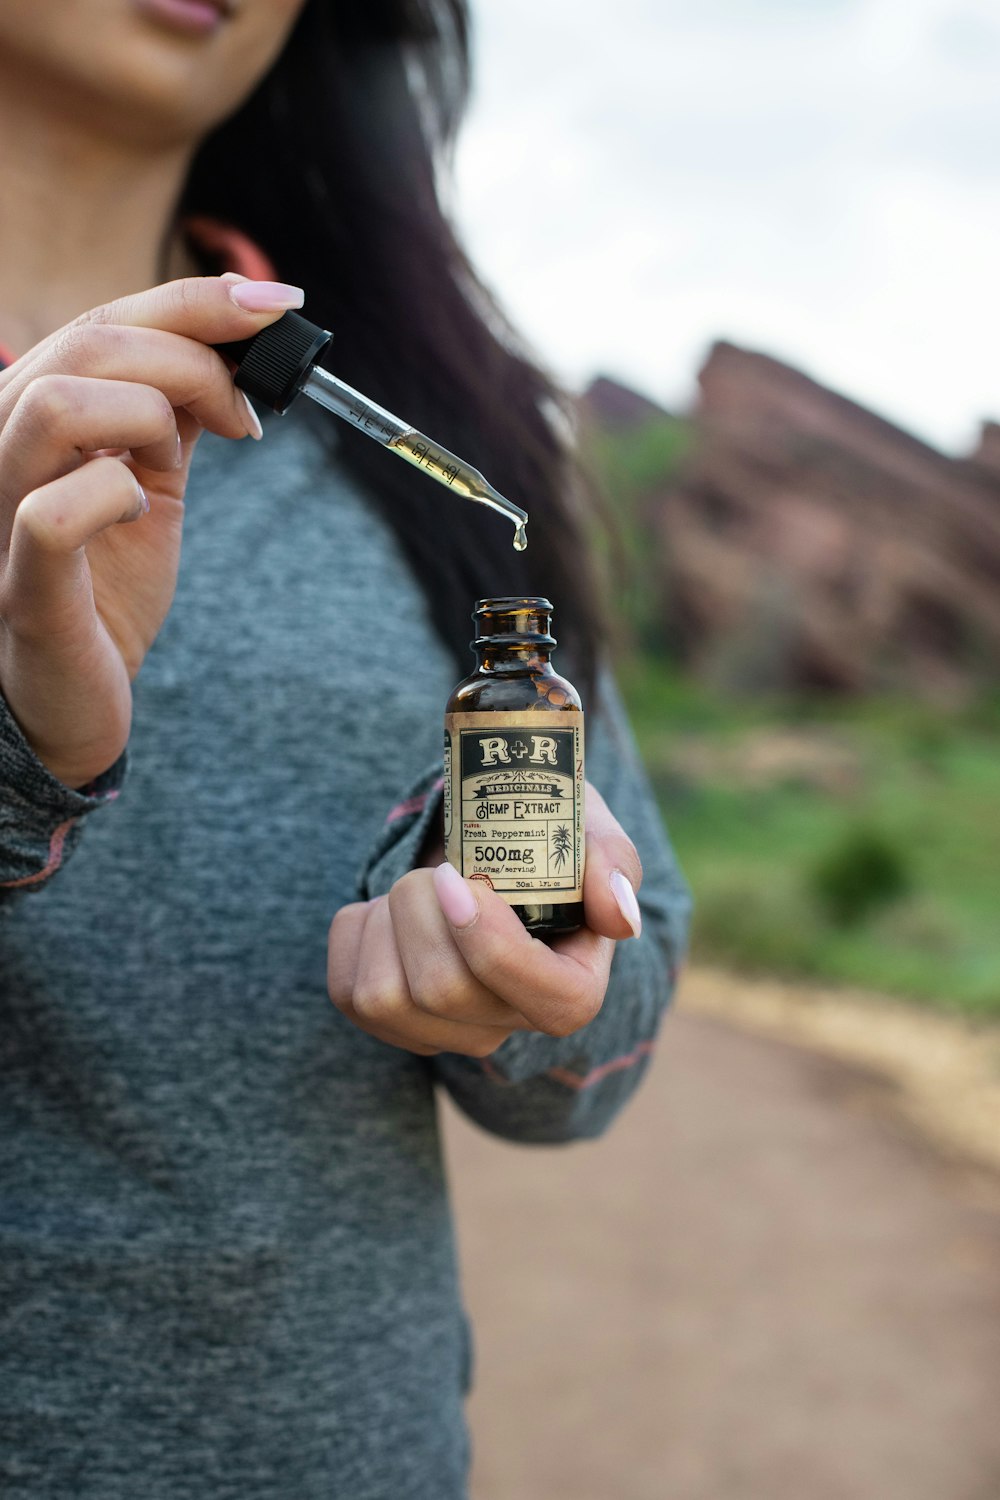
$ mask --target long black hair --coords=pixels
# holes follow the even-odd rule
[[[426,592],[433,622],[464,672],[469,666],[470,611],[476,597],[526,593],[547,594],[556,606],[556,627],[584,681],[591,678],[601,639],[582,494],[563,433],[566,411],[552,382],[537,368],[474,273],[439,202],[439,176],[466,101],[469,83],[469,20],[466,0],[308,0],[277,64],[241,109],[206,140],[195,160],[180,209],[182,215],[210,214],[243,230],[268,254],[282,277],[307,288],[306,315],[335,332],[332,366],[343,379],[465,458],[530,515],[528,553],[514,554],[508,524],[490,511],[449,500],[443,490],[342,424],[336,424],[340,452],[396,534]]]

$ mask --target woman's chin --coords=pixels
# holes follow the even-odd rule
[[[34,0],[0,0],[0,86],[12,105],[70,117],[77,128],[111,129],[119,143],[194,144],[237,108],[274,61],[302,6],[302,0],[271,0],[251,7],[245,0],[47,0],[43,7]]]

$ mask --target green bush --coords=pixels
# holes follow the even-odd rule
[[[822,934],[821,925],[814,911],[787,879],[763,880],[732,875],[718,879],[705,878],[696,891],[693,930],[693,953],[696,958],[726,962],[749,971],[811,973]]]
[[[906,858],[899,848],[883,834],[869,827],[854,827],[812,868],[809,884],[819,906],[830,921],[842,928],[858,926],[874,911],[893,902],[911,890],[912,882]]]

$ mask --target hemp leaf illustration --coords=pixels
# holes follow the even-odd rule
[[[553,837],[554,857],[554,864],[556,869],[561,869],[562,865],[568,857],[571,851],[571,838],[568,826],[560,825],[556,830]]]

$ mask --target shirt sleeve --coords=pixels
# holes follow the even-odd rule
[[[93,811],[118,798],[126,773],[126,755],[122,755],[114,766],[87,787],[75,791],[57,780],[32,751],[5,701],[0,696],[0,905],[9,904],[15,896],[41,888],[65,863],[78,843],[84,819]]]
[[[600,709],[587,715],[587,779],[597,787],[637,848],[645,870],[639,900],[643,920],[642,937],[618,943],[602,1011],[590,1024],[569,1037],[551,1038],[537,1033],[517,1032],[485,1061],[444,1053],[433,1059],[434,1072],[466,1114],[489,1132],[524,1143],[557,1143],[601,1135],[635,1089],[646,1068],[685,953],[691,903],[612,681],[603,679],[599,696]],[[361,881],[364,897],[382,894],[412,865],[440,813],[441,765],[428,769],[391,815]]]

